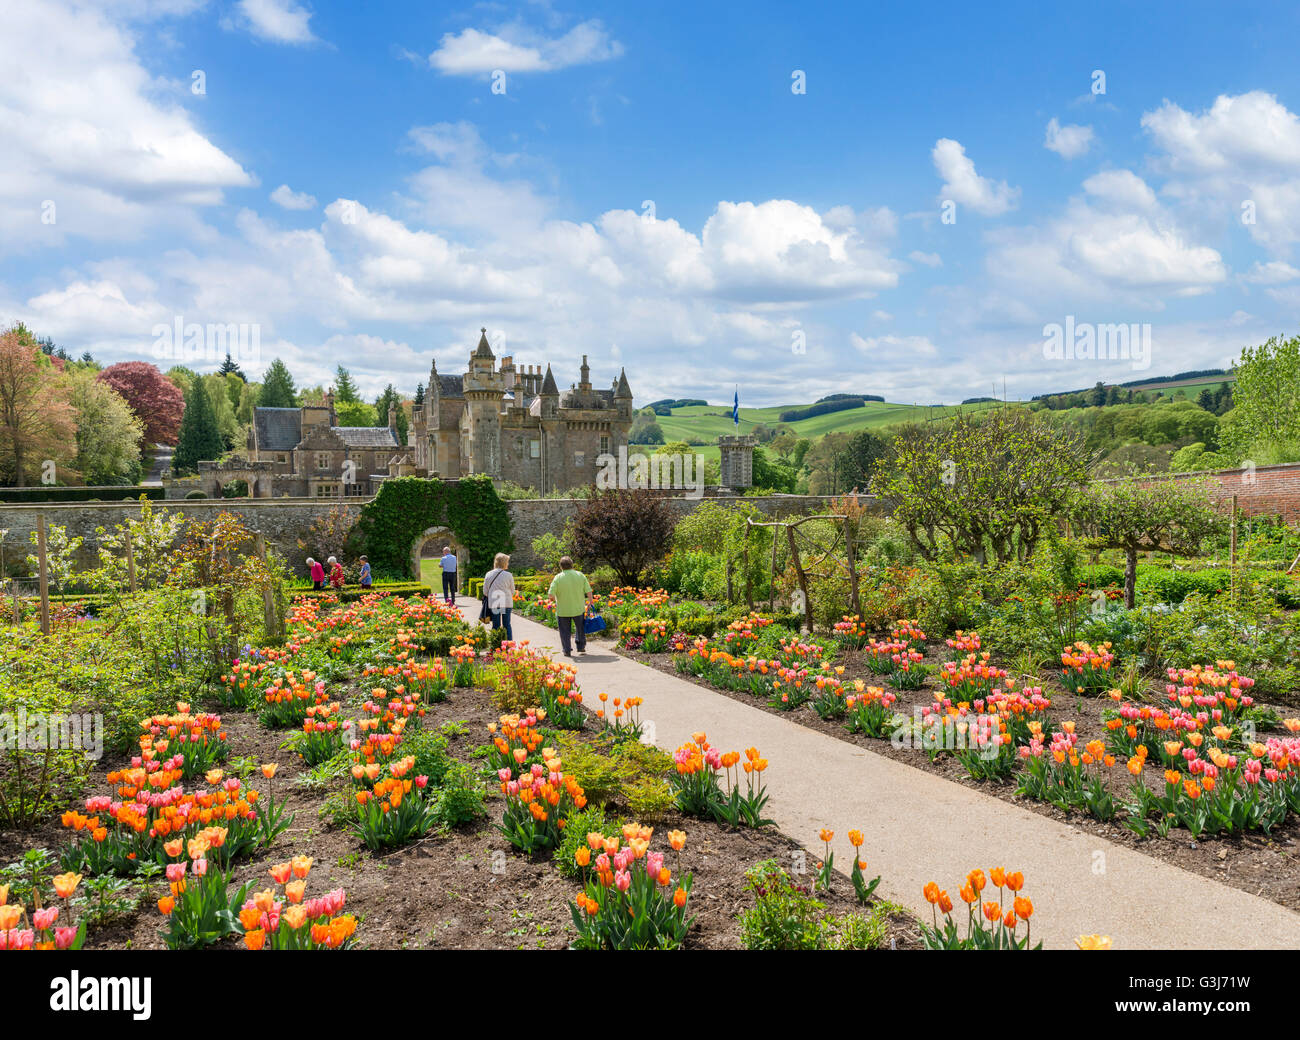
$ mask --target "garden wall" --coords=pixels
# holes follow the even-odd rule
[[[1300,523],[1300,463],[1290,463],[1262,467],[1176,474],[1173,479],[1205,478],[1219,487],[1216,496],[1226,500],[1236,494],[1240,512],[1246,516],[1277,516],[1289,523]]]
[[[9,529],[3,541],[3,552],[9,573],[21,572],[21,562],[31,550],[29,537],[36,529],[38,515],[44,514],[48,524],[67,527],[69,537],[85,538],[78,565],[86,569],[98,565],[96,527],[111,529],[128,517],[139,517],[138,502],[0,505],[0,529]],[[200,520],[210,520],[223,511],[240,516],[248,526],[263,533],[269,546],[287,558],[302,575],[306,573],[297,541],[317,517],[323,517],[340,502],[334,499],[259,499],[195,500],[155,505]],[[529,548],[532,540],[548,530],[558,535],[581,502],[569,499],[508,501],[516,546],[514,564],[523,568],[537,565]],[[815,510],[828,500],[817,496],[776,496],[760,497],[711,497],[700,500],[668,497],[671,507],[685,515],[703,501],[750,504],[774,517]],[[369,499],[349,499],[346,504],[359,510]]]

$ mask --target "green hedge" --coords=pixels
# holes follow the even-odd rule
[[[407,477],[383,481],[376,497],[362,508],[360,518],[348,537],[348,555],[367,555],[376,574],[409,576],[409,555],[415,539],[430,527],[447,526],[469,553],[468,569],[470,573],[490,571],[496,552],[512,552],[514,547],[508,510],[487,476],[476,476],[453,481]]]
[[[161,487],[117,486],[43,486],[41,487],[0,488],[0,502],[17,503],[46,503],[99,501],[120,501],[145,499],[154,500],[164,500],[165,490]]]

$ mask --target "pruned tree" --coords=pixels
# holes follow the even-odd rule
[[[1092,538],[1098,546],[1119,549],[1125,552],[1125,603],[1130,610],[1135,606],[1136,569],[1138,554],[1143,551],[1160,551],[1189,556],[1197,555],[1205,541],[1223,530],[1226,520],[1216,508],[1213,485],[1203,480],[1190,479],[1140,480],[1096,481],[1081,492],[1073,508],[1073,518],[1080,532]]]
[[[573,537],[572,554],[589,563],[605,564],[612,567],[621,585],[636,585],[643,571],[665,555],[674,531],[675,514],[665,499],[652,493],[640,490],[610,489],[593,492],[588,501],[578,508],[572,520]]]
[[[1055,424],[1045,415],[1018,408],[1002,408],[975,414],[961,413],[942,423],[906,425],[895,439],[892,452],[872,479],[872,490],[886,500],[923,557],[934,560],[949,550],[983,562],[990,553],[998,562],[1031,557],[1045,527],[1065,512],[1075,492],[1086,482],[1091,455],[1078,434]]]

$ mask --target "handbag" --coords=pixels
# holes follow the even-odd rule
[[[584,634],[588,635],[602,631],[607,627],[603,617],[599,614],[591,614],[583,617]]]
[[[481,608],[478,620],[483,624],[492,624],[492,612],[490,608],[490,604],[488,592],[488,588],[485,584],[481,597]]]

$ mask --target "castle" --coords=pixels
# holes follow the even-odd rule
[[[434,360],[422,401],[418,395],[405,446],[399,441],[396,410],[390,409],[386,427],[339,427],[331,391],[322,404],[291,408],[255,407],[244,458],[199,463],[198,478],[169,482],[169,496],[182,497],[190,487],[216,498],[229,483],[242,480],[252,497],[342,498],[373,495],[385,478],[412,475],[452,479],[477,474],[535,489],[542,494],[594,483],[600,454],[616,454],[627,442],[632,423],[632,393],[623,370],[608,390],[592,388],[587,357],[583,356],[579,382],[561,393],[549,365],[543,374],[539,366],[516,367],[511,357],[495,358],[484,329],[464,375],[439,375]]]
[[[407,440],[415,473],[454,478],[479,473],[547,493],[593,483],[599,456],[626,445],[633,418],[632,393],[624,370],[608,389],[593,389],[587,357],[583,355],[579,382],[560,392],[549,364],[543,374],[539,366],[516,367],[512,357],[503,356],[498,366],[484,329],[463,375],[440,375],[434,360],[423,401],[415,410]]]

